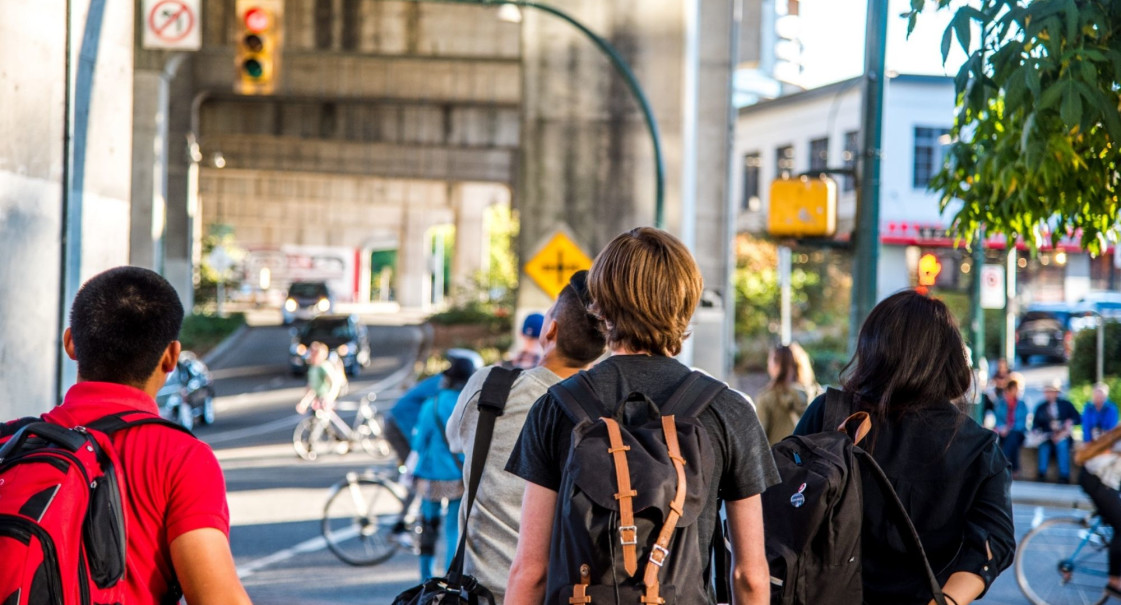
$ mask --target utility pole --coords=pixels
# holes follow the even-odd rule
[[[982,278],[985,259],[984,246],[985,238],[983,230],[977,232],[971,252],[972,254],[971,322],[972,345],[971,349],[972,362],[975,372],[984,371],[986,381],[988,377],[987,363],[985,365],[985,342],[984,311],[981,304],[982,292]],[[981,389],[977,389],[973,415],[978,424],[982,424],[984,411],[981,402]]]
[[[867,12],[865,72],[865,88],[863,108],[863,157],[856,232],[854,239],[852,302],[850,321],[849,352],[855,351],[856,340],[861,325],[877,301],[877,277],[880,240],[879,217],[881,140],[888,5],[887,0],[869,0]]]

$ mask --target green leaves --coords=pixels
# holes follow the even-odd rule
[[[952,222],[958,236],[967,239],[979,229],[1015,237],[1032,246],[1041,245],[1035,233],[1047,233],[1054,242],[1069,233],[1079,237],[1087,251],[1101,252],[1107,232],[1117,232],[1121,175],[1121,35],[1121,1],[1071,0],[978,0],[970,6],[958,5],[940,43],[944,61],[955,38],[969,56],[955,78],[958,107],[946,167],[932,179],[931,188],[939,193],[943,207],[956,202],[962,203]],[[927,2],[912,0],[910,17],[914,18]],[[927,0],[944,9],[945,0]]]

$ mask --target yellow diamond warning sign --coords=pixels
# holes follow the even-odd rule
[[[525,265],[524,270],[549,296],[555,299],[575,272],[590,268],[592,261],[574,242],[561,232],[557,232],[549,242],[530,260]]]

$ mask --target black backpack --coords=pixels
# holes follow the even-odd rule
[[[850,414],[841,391],[828,389],[825,402],[825,426],[837,428],[810,435],[791,436],[774,445],[772,451],[782,482],[767,489],[762,498],[766,553],[770,569],[773,605],[853,605],[863,602],[861,566],[861,542],[863,515],[862,469],[875,477],[892,509],[883,514],[894,514],[904,536],[921,560],[936,604],[946,605],[941,589],[930,566],[915,528],[892,486],[875,460],[858,445],[873,427],[867,412]]]
[[[690,373],[661,407],[641,393],[632,393],[611,410],[603,405],[586,373],[581,372],[549,389],[574,424],[571,447],[562,475],[552,535],[545,602],[549,604],[627,604],[656,603],[691,605],[708,602],[709,579],[705,574],[708,564],[700,550],[700,537],[711,535],[712,527],[700,528],[697,522],[709,496],[715,463],[708,435],[697,418],[727,385],[699,372]]]

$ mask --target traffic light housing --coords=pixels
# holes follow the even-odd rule
[[[830,237],[836,232],[836,209],[837,189],[836,182],[827,176],[815,177],[802,176],[775,180],[770,189],[768,217],[768,233],[775,237]]]
[[[282,22],[283,18],[283,5],[280,0],[237,0],[236,11],[238,21],[237,48],[235,59],[236,74],[235,79],[235,90],[242,94],[271,94],[275,91],[280,71],[280,58],[283,42]]]

